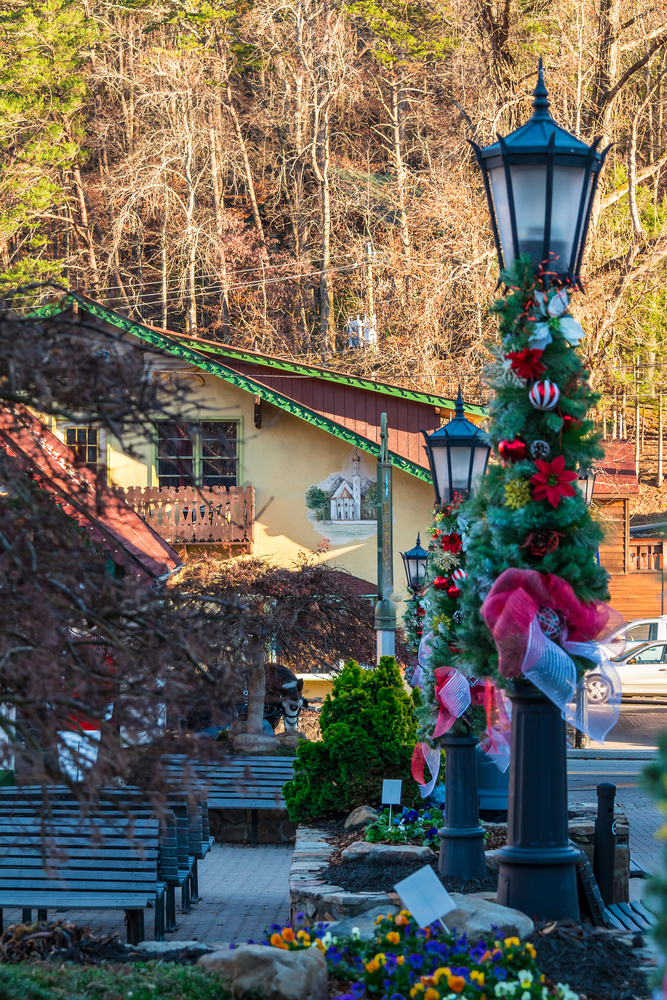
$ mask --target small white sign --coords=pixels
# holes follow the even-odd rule
[[[440,921],[445,926],[441,918],[457,907],[431,866],[427,865],[409,877],[397,883],[393,888],[400,897],[406,909],[410,911],[420,927],[426,927],[436,921]]]
[[[402,784],[402,780],[391,780],[383,779],[382,796],[382,804],[400,805],[401,801]]]

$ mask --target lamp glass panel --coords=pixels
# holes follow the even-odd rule
[[[469,486],[470,459],[471,455],[471,446],[450,447],[452,480],[452,489],[460,491],[467,491]]]
[[[550,248],[558,262],[556,269],[559,273],[566,272],[569,268],[579,209],[582,197],[585,174],[585,168],[574,167],[554,166],[551,232]]]
[[[511,221],[505,171],[504,165],[490,170],[489,174],[500,240],[505,264],[509,265],[516,255],[513,245]]]
[[[510,169],[511,174],[519,249],[519,254],[529,254],[534,264],[540,266],[543,259],[543,249],[545,222],[546,194],[546,178],[547,170],[546,163],[522,166],[512,165]]]
[[[472,495],[475,493],[479,485],[484,474],[490,449],[487,445],[478,444],[475,448],[475,452],[473,460],[473,465],[470,490]]]
[[[442,503],[446,502],[450,499],[449,488],[449,480],[447,464],[447,450],[443,442],[443,446],[432,446],[432,460],[434,471],[436,478],[436,489]]]
[[[419,587],[423,584],[425,577],[425,565],[423,561],[415,557],[405,559],[408,570],[408,581],[411,588]]]

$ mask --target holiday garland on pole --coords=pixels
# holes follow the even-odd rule
[[[578,472],[588,470],[604,455],[588,411],[600,398],[591,389],[576,346],[584,332],[569,312],[570,290],[547,286],[542,275],[535,276],[530,258],[522,257],[501,274],[507,292],[490,310],[500,318],[501,347],[491,347],[494,360],[487,371],[487,381],[494,393],[487,435],[497,460],[491,463],[477,495],[466,503],[463,514],[470,525],[466,556],[468,577],[462,587],[460,639],[467,663],[476,677],[489,676],[502,687],[523,675],[559,706],[564,717],[596,739],[603,739],[619,712],[620,682],[603,646],[595,643],[613,631],[620,619],[604,602],[608,598],[607,573],[598,563],[597,549],[603,535],[577,486]],[[583,675],[594,667],[602,674],[613,692],[608,704],[591,712],[588,723],[577,715],[575,692],[584,685]]]

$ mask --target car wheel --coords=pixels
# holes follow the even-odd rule
[[[588,699],[589,703],[599,705],[607,703],[611,694],[609,685],[599,675],[594,675],[586,679],[588,694]]]

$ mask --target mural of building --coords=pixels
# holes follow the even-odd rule
[[[359,455],[355,452],[352,465],[353,471],[351,483],[343,479],[331,497],[330,506],[331,520],[345,520],[350,521],[361,520],[361,479],[359,474],[360,460]]]

